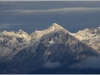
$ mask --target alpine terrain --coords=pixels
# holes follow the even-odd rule
[[[46,29],[41,31],[35,30],[33,33],[29,34],[23,31],[24,30],[20,30],[17,32],[12,31],[10,32],[4,31],[0,33],[0,73],[9,74],[30,74],[66,74],[64,73],[68,74],[77,73],[77,74],[82,73],[99,73],[100,67],[98,68],[89,67],[87,66],[83,68],[82,68],[78,65],[90,58],[98,58],[99,60],[100,46],[100,27],[91,29],[86,28],[86,29],[78,31],[77,33],[72,33],[65,29],[63,27],[56,23],[53,23],[50,27]],[[92,61],[94,61],[93,59]],[[90,62],[91,64],[91,61]]]

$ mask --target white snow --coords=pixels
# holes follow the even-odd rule
[[[35,35],[35,38],[39,39],[40,38],[44,35],[52,32],[62,30],[66,32],[70,32],[68,31],[62,27],[58,24],[57,23],[53,23],[52,26],[51,26],[48,28],[44,30],[40,31],[36,30],[35,32],[31,33],[31,37],[34,38]]]
[[[84,43],[96,50],[99,50],[100,48],[100,34],[98,30],[99,29],[100,31],[99,27],[97,28],[93,29],[95,30],[86,28],[83,30],[81,30],[76,33],[72,34],[70,35],[72,35]]]
[[[7,31],[4,31],[2,33],[0,33],[0,43],[1,45],[0,45],[0,58],[4,57],[4,56],[8,56],[8,55],[13,56],[11,55],[12,51],[14,56],[17,52],[20,51],[21,49],[27,48],[27,46],[29,46],[30,43],[31,42],[31,36],[30,35],[22,30],[19,30],[18,32],[14,32],[15,31],[7,32]],[[14,53],[13,50],[15,50]],[[18,39],[20,39],[18,40]],[[20,40],[20,41],[19,41]]]
[[[55,43],[53,39],[53,37],[49,42],[50,44],[54,44]]]

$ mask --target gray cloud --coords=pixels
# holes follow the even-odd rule
[[[4,24],[0,25],[1,30],[3,28],[10,28],[9,24]]]
[[[4,10],[0,11],[3,12],[0,14],[2,14],[6,13],[4,14],[8,13],[12,15],[17,14],[17,15],[22,14],[20,15],[24,14],[28,14],[41,13],[64,13],[62,12],[66,13],[69,12],[67,13],[74,12],[95,12],[100,11],[100,8],[87,8],[80,7],[76,8],[60,8],[54,9],[40,10],[36,9],[38,10]]]
[[[98,16],[100,16],[100,12],[98,11],[96,12],[78,12],[62,13],[45,13],[37,14],[39,13],[29,14],[15,15],[16,16],[12,15],[8,14],[9,15],[5,14],[7,15],[0,15],[0,22],[1,20],[0,25],[7,23],[5,24],[10,24],[11,26],[11,30],[17,30],[22,29],[28,32],[33,32],[35,30],[42,30],[48,27],[53,23],[55,22],[59,24],[71,32],[78,32],[76,31],[81,30],[85,28],[95,28],[99,26],[100,26],[100,20],[99,22],[100,17]]]
[[[47,61],[44,65],[45,68],[56,68],[61,66],[62,65],[58,62],[55,62]]]
[[[81,68],[96,68],[94,69],[100,68],[100,56],[98,57],[90,57],[84,60],[80,63],[70,66],[73,67],[76,68],[74,67]]]

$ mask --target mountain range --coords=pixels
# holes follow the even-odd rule
[[[20,30],[17,32],[12,31],[10,32],[4,31],[0,33],[0,73],[9,74],[31,74],[29,73],[35,74],[39,74],[39,73],[43,74],[47,73],[48,74],[58,74],[58,73],[62,74],[67,73],[67,74],[72,73],[93,73],[94,70],[96,71],[94,73],[98,73],[98,69],[96,67],[96,69],[88,67],[82,68],[77,68],[77,69],[75,68],[80,66],[74,66],[85,61],[90,58],[94,58],[94,57],[98,58],[100,54],[100,27],[96,28],[89,29],[87,28],[83,30],[81,30],[76,33],[72,33],[67,30],[58,24],[57,23],[53,23],[50,27],[46,29],[41,31],[35,30],[33,33],[29,34],[28,33],[23,31],[24,30]],[[87,68],[88,72],[84,72]]]

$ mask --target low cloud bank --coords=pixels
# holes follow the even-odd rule
[[[56,68],[61,66],[60,62],[55,62],[47,61],[44,65],[45,68]]]
[[[90,57],[84,60],[80,63],[72,65],[71,64],[71,68],[77,68],[75,67],[80,68],[92,68],[96,69],[100,68],[100,56],[98,57]]]

